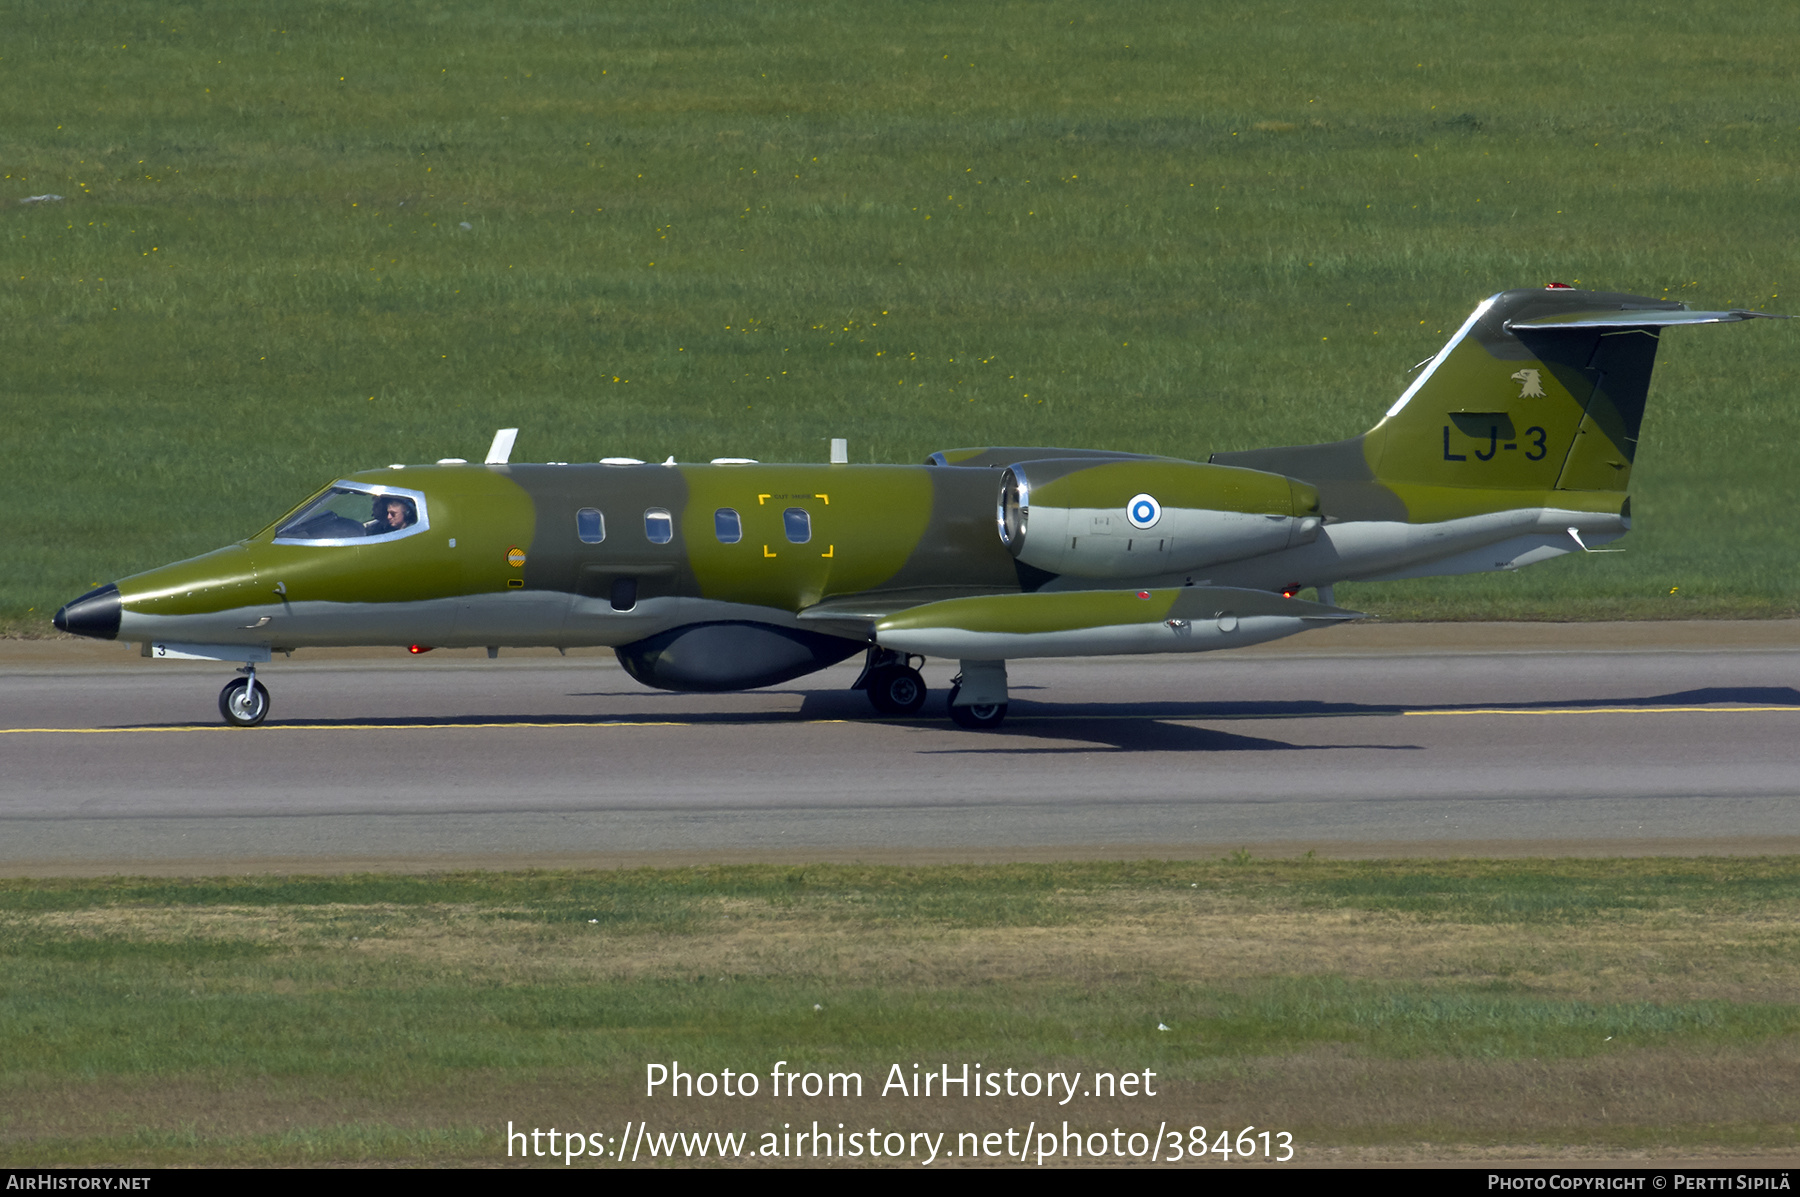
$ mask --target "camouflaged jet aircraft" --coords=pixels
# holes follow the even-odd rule
[[[334,481],[267,529],[237,544],[96,588],[58,611],[54,626],[84,636],[142,642],[146,656],[245,663],[219,697],[229,724],[256,725],[270,707],[255,664],[309,646],[488,646],[610,646],[635,680],[667,690],[720,691],[774,685],[865,653],[857,685],[883,715],[911,715],[925,703],[924,656],[960,660],[947,711],[961,727],[996,728],[1007,714],[1006,660],[1045,656],[1198,652],[1253,644],[1358,617],[1333,605],[1334,583],[1507,570],[1616,541],[1632,524],[1627,490],[1659,335],[1668,326],[1740,321],[1766,312],[1687,310],[1681,303],[1555,286],[1498,293],[1480,305],[1369,432],[1339,443],[1214,454],[1207,463],[1112,451],[998,447],[945,450],[921,465],[849,465],[837,441],[829,464],[770,465],[730,458],[699,465],[607,459],[591,464],[508,464],[516,430],[502,430],[483,465],[454,460],[357,472]]]

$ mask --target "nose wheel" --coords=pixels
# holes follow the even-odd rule
[[[219,709],[226,722],[231,726],[250,727],[261,723],[267,715],[270,700],[268,691],[255,677],[253,666],[241,671],[245,676],[236,678],[225,685],[219,696]]]

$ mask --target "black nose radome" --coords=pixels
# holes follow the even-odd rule
[[[61,608],[53,618],[53,624],[58,630],[98,639],[116,639],[120,627],[122,607],[117,585],[109,584],[89,592]]]

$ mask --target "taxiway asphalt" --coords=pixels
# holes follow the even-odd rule
[[[270,722],[253,730],[224,728],[214,703],[231,667],[140,661],[116,645],[0,645],[0,875],[166,873],[610,865],[739,860],[936,860],[1321,852],[1324,856],[1800,852],[1800,624],[1760,624],[1602,625],[1391,625],[1341,629],[1251,650],[1186,657],[1012,662],[1012,713],[998,733],[962,732],[941,716],[952,663],[926,665],[932,698],[921,718],[876,719],[844,666],[780,687],[732,695],[669,695],[640,688],[604,654],[296,655],[259,671],[273,693]]]

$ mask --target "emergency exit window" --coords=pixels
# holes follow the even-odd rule
[[[799,544],[809,543],[811,536],[810,514],[804,509],[796,508],[787,508],[783,514],[786,537],[790,543]]]

